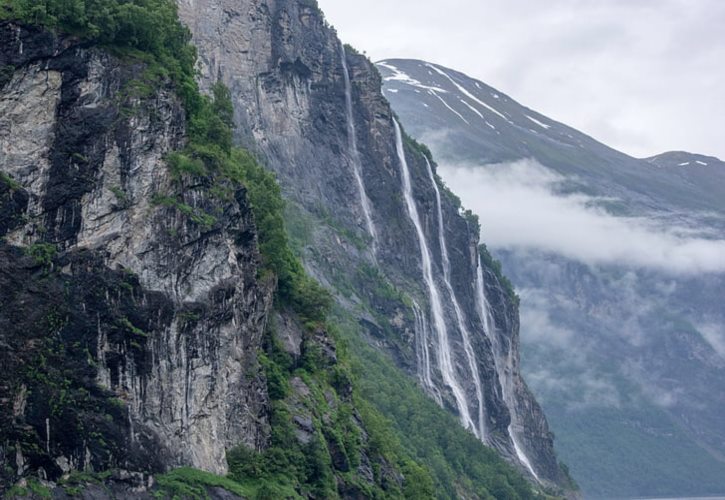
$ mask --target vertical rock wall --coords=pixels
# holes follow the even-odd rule
[[[103,470],[114,466],[154,472],[183,464],[219,473],[226,472],[225,449],[242,443],[260,449],[266,441],[266,385],[255,360],[272,302],[273,283],[258,280],[259,259],[254,221],[243,189],[228,203],[207,196],[206,186],[181,184],[171,176],[164,157],[185,144],[185,111],[167,83],[150,93],[134,92],[135,83],[144,78],[144,64],[119,60],[100,50],[84,48],[71,40],[4,22],[0,26],[0,66],[10,69],[0,88],[0,189],[2,244],[0,338],[3,364],[11,375],[0,385],[0,430],[4,464],[17,473],[38,468],[51,479],[71,469]],[[158,196],[174,194],[196,211],[215,214],[212,225],[199,224],[180,211],[156,202]]]
[[[392,110],[382,94],[379,73],[366,58],[348,50],[347,61],[352,82],[353,115],[362,170],[362,182],[372,206],[372,219],[380,241],[374,258],[348,143],[344,70],[341,60],[340,42],[313,0],[179,0],[181,19],[191,28],[200,56],[201,78],[207,88],[219,79],[232,90],[238,143],[255,148],[268,166],[276,172],[291,207],[290,221],[313,220],[316,227],[303,243],[304,263],[315,276],[336,290],[341,304],[358,317],[362,333],[375,345],[387,349],[399,365],[416,375],[415,317],[409,298],[424,307],[424,316],[429,317],[429,299],[424,285],[415,229],[406,214],[395,142]],[[442,199],[443,230],[451,265],[450,280],[476,353],[476,366],[484,388],[483,403],[491,432],[486,441],[528,473],[516,454],[508,429],[512,414],[503,399],[502,382],[494,365],[495,358],[505,366],[506,378],[514,389],[522,443],[543,483],[564,483],[553,452],[552,439],[542,412],[521,378],[518,367],[518,311],[515,302],[489,269],[486,290],[494,310],[495,333],[503,350],[496,352],[485,332],[476,301],[476,273],[478,258],[478,232],[471,219],[464,217],[455,197],[444,191]],[[415,198],[432,255],[436,280],[443,281],[435,189],[431,184],[422,150],[410,141],[404,144]],[[479,405],[460,330],[453,326],[450,345],[459,379],[463,381],[470,407],[477,411]],[[440,372],[434,366],[433,377],[441,393],[441,403],[455,413],[459,411],[450,391],[441,381]],[[455,325],[453,303],[448,296],[445,306],[448,324]],[[396,297],[380,291],[392,288],[403,292]]]

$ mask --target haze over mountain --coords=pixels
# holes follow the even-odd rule
[[[431,147],[444,180],[481,219],[482,235],[514,282],[522,300],[523,367],[557,434],[557,448],[588,496],[628,496],[714,494],[725,492],[725,422],[719,413],[725,402],[725,237],[725,164],[716,158],[674,151],[646,159],[632,158],[520,104],[502,92],[445,67],[416,60],[384,60],[377,65],[383,76],[385,93],[410,133]]]

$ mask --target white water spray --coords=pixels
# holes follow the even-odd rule
[[[364,215],[366,227],[372,239],[372,247],[373,255],[377,255],[377,233],[372,218],[371,203],[366,193],[365,186],[362,177],[362,165],[357,144],[356,130],[354,120],[352,97],[352,88],[344,45],[341,44],[341,57],[343,69],[345,87],[346,109],[347,132],[348,138],[348,149],[359,194],[360,202]]]
[[[416,350],[417,360],[417,365],[421,381],[426,388],[433,396],[437,403],[442,406],[442,398],[438,389],[433,382],[428,339],[428,323],[420,307],[417,302],[413,301],[413,308],[415,319]]]
[[[457,379],[452,360],[448,335],[440,293],[433,277],[431,256],[416,205],[413,197],[411,180],[403,145],[402,134],[398,121],[394,119],[396,146],[402,177],[404,196],[409,217],[416,229],[421,255],[423,277],[428,289],[434,330],[438,337],[436,342],[438,363],[444,382],[451,390],[455,398],[462,423],[464,427],[475,430],[477,427],[471,418],[465,394]]]
[[[477,298],[481,320],[484,326],[485,332],[491,342],[493,351],[494,367],[498,377],[502,393],[502,398],[509,410],[511,417],[511,421],[507,430],[518,459],[531,473],[536,480],[541,481],[536,473],[531,462],[520,445],[515,426],[519,425],[519,417],[513,393],[513,380],[512,376],[513,360],[513,351],[509,348],[506,354],[506,367],[502,366],[499,360],[502,355],[501,348],[495,329],[495,323],[491,311],[490,305],[486,296],[481,260],[479,256],[477,270]]]
[[[485,406],[482,386],[475,355],[471,342],[471,336],[465,324],[464,316],[451,283],[450,274],[450,263],[445,235],[440,190],[434,177],[431,165],[427,157],[425,159],[429,178],[435,191],[438,223],[439,243],[441,250],[443,273],[444,281],[452,303],[456,317],[456,321],[463,340],[464,349],[475,387],[478,407],[478,428],[477,435],[481,441],[486,442],[488,436],[485,413]]]

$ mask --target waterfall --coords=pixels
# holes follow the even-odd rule
[[[415,319],[416,353],[419,376],[424,386],[433,396],[437,403],[442,406],[442,398],[438,389],[433,382],[428,339],[428,324],[422,311],[417,302],[413,301],[413,308]]]
[[[479,256],[477,268],[477,298],[481,320],[484,326],[485,332],[492,344],[494,367],[498,377],[501,388],[501,395],[511,415],[511,421],[507,430],[517,457],[520,463],[526,467],[537,481],[541,481],[520,444],[515,427],[519,425],[520,420],[513,391],[513,380],[512,376],[513,362],[513,352],[510,347],[506,355],[506,367],[503,367],[500,360],[502,355],[501,348],[495,329],[495,323],[491,311],[490,305],[486,296],[483,274],[483,267]]]
[[[358,148],[354,119],[352,99],[352,88],[345,49],[341,42],[341,57],[344,77],[345,89],[347,130],[348,140],[348,151],[351,161],[360,199],[360,204],[363,211],[366,225],[368,232],[372,239],[372,247],[373,255],[377,255],[377,233],[372,219],[371,210],[371,203],[366,193],[365,187],[362,176],[362,165]]]
[[[413,197],[410,174],[405,156],[401,130],[398,121],[394,119],[396,146],[401,172],[405,202],[409,218],[415,227],[421,254],[423,277],[428,289],[433,327],[438,338],[436,343],[438,363],[443,380],[453,393],[463,426],[475,431],[477,427],[471,418],[465,393],[458,381],[453,363],[441,295],[434,280],[433,275],[431,256],[416,205]]]
[[[486,443],[487,437],[487,430],[485,414],[485,406],[482,386],[475,354],[471,342],[471,336],[465,324],[465,320],[451,283],[450,274],[450,262],[448,254],[444,228],[440,190],[434,177],[431,165],[427,157],[425,159],[429,177],[435,192],[438,222],[438,236],[441,253],[444,282],[453,305],[457,324],[463,340],[464,349],[475,387],[478,406],[478,437]]]

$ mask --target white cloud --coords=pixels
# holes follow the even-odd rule
[[[562,375],[562,367],[557,367],[556,371],[543,368],[526,372],[526,380],[534,389],[540,401],[545,401],[549,398],[556,399],[556,395],[565,394],[568,400],[567,409],[571,411],[587,409],[594,407],[619,407],[621,403],[621,395],[615,383],[603,374],[584,369],[576,372],[576,376],[568,375]],[[570,397],[576,395],[575,399]]]
[[[446,182],[461,198],[465,206],[474,211],[481,219],[483,240],[493,247],[520,249],[532,248],[554,253],[589,264],[610,264],[655,269],[675,274],[686,273],[725,272],[725,241],[686,236],[688,232],[685,228],[663,227],[650,220],[642,218],[627,218],[610,215],[598,206],[599,199],[579,194],[564,196],[555,195],[555,190],[564,178],[531,160],[522,160],[515,163],[483,166],[440,165],[439,172]]]
[[[553,308],[550,294],[538,289],[526,289],[518,291],[524,306],[520,310],[522,329],[522,333],[525,337],[525,341],[533,344],[544,345],[561,349],[565,349],[570,346],[576,337],[575,332],[564,326],[555,323],[550,316]],[[557,297],[557,301],[563,300],[563,297]]]
[[[642,361],[634,360],[629,360],[622,365],[622,373],[631,381],[636,383],[645,398],[655,405],[664,408],[672,408],[680,402],[685,394],[685,390],[681,387],[664,387],[666,381],[658,380],[653,380],[651,372],[648,368]]]

